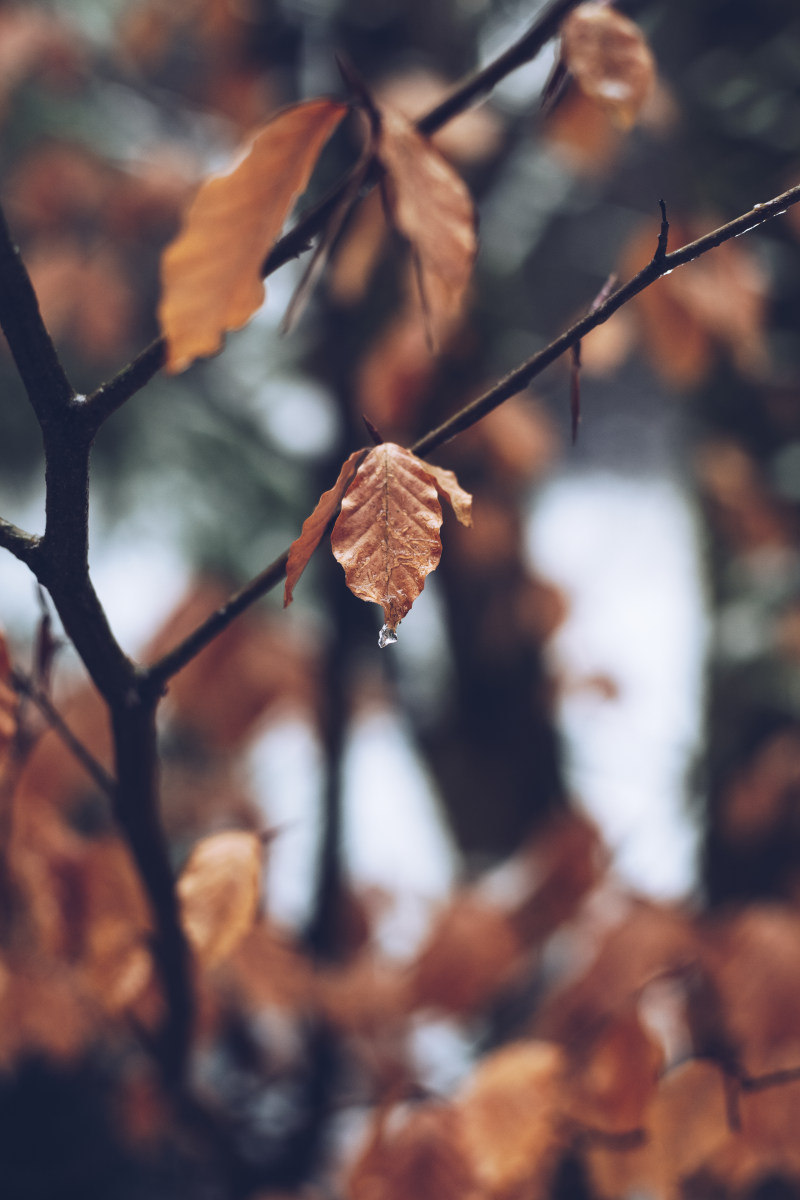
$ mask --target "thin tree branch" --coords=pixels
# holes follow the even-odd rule
[[[755,205],[752,209],[717,229],[670,253],[658,254],[662,244],[663,226],[654,257],[641,271],[547,346],[509,374],[495,386],[418,440],[411,448],[415,454],[424,457],[471,426],[512,396],[523,390],[531,381],[594,328],[603,323],[616,311],[659,278],[727,241],[744,233],[783,213],[786,209],[800,201],[800,184],[765,203]]]
[[[476,100],[485,96],[501,81],[519,67],[533,60],[548,41],[557,34],[561,23],[572,8],[576,7],[578,0],[554,0],[539,16],[525,35],[485,67],[475,72],[453,88],[449,95],[434,108],[417,121],[417,127],[420,132],[429,136],[467,108]]]
[[[29,400],[40,423],[44,423],[67,407],[75,394],[60,362],[53,343],[42,319],[36,295],[18,249],[11,237],[4,215],[0,210],[0,277],[4,281],[0,293],[0,321]]]
[[[117,783],[72,731],[45,692],[36,687],[32,679],[17,669],[13,669],[10,677],[13,688],[21,695],[28,699],[39,711],[47,723],[54,731],[103,792],[110,796],[114,795]]]
[[[169,679],[184,667],[237,617],[284,578],[289,554],[288,549],[262,572],[213,613],[171,651],[149,667],[139,669],[144,688],[160,694]]]
[[[556,33],[563,19],[580,0],[553,0],[518,41],[480,70],[472,73],[454,87],[440,103],[417,120],[416,128],[429,137],[470,106],[475,100],[488,94],[494,86],[520,66],[532,60]],[[95,433],[106,419],[121,407],[157,373],[165,362],[165,342],[158,337],[120,372],[88,397],[85,404],[88,423]],[[351,186],[355,165],[321,200],[301,217],[290,231],[277,241],[262,265],[262,276],[266,277],[310,248],[314,238],[324,227]],[[365,181],[365,185],[375,185],[381,172],[374,168]]]
[[[547,346],[485,393],[439,426],[422,437],[411,447],[412,452],[423,457],[472,426],[506,400],[524,390],[532,380],[591,331],[660,277],[700,256],[734,237],[739,236],[781,214],[789,207],[800,202],[800,184],[765,203],[756,205],[749,211],[689,244],[658,259],[658,246],[662,245],[663,223],[654,258],[642,271],[609,295],[605,286],[587,314]],[[173,650],[149,668],[141,669],[147,687],[160,688],[258,598],[264,595],[284,578],[288,549],[263,572],[219,609]]]

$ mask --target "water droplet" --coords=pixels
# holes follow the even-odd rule
[[[663,272],[662,273],[660,277],[663,278],[667,276],[672,274],[675,268],[672,268],[668,270]]]
[[[398,638],[396,630],[384,624],[379,632],[378,643],[380,648],[384,648],[397,642]]]

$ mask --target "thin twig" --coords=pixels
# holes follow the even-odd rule
[[[109,796],[113,796],[116,790],[116,781],[97,760],[69,727],[44,691],[36,686],[31,678],[18,669],[13,669],[10,676],[11,683],[16,692],[30,701],[39,711],[47,723],[102,790]]]
[[[636,275],[547,346],[509,374],[495,386],[418,440],[411,448],[415,454],[424,457],[471,426],[512,396],[519,393],[538,375],[593,329],[608,320],[611,315],[660,277],[689,262],[721,244],[762,224],[800,201],[800,184],[765,203],[757,205],[740,216],[696,240],[658,259],[654,258]]]

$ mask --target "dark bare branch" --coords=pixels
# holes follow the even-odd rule
[[[23,672],[15,668],[11,673],[11,683],[16,692],[26,698],[38,709],[42,716],[102,791],[112,797],[116,788],[115,780],[96,759],[69,727],[46,693],[35,685],[32,679]]]

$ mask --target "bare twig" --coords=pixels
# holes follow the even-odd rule
[[[101,790],[109,796],[113,796],[116,789],[116,781],[97,760],[69,727],[44,691],[36,686],[31,678],[18,669],[13,669],[10,677],[12,685],[16,691],[30,701],[39,711],[45,720],[91,777]]]
[[[659,203],[661,214],[661,224],[660,231],[654,257],[655,262],[661,262],[667,254],[668,246],[669,224],[667,217],[665,201],[660,198]]]
[[[417,441],[412,448],[413,452],[424,457],[474,424],[509,398],[523,390],[538,375],[593,329],[606,321],[616,311],[663,275],[697,258],[723,243],[752,229],[783,212],[800,201],[800,184],[765,203],[757,205],[732,221],[672,252],[652,260],[636,275],[547,346],[509,374],[494,387]]]
[[[580,0],[553,0],[518,41],[480,70],[470,74],[452,89],[442,101],[416,122],[417,130],[429,137],[479,98],[487,95],[494,86],[520,66],[532,60],[556,33],[563,19]],[[116,376],[97,389],[86,401],[87,420],[95,433],[107,418],[120,408],[156,374],[165,362],[165,342],[160,338],[155,340]],[[314,238],[326,225],[341,203],[352,182],[353,173],[360,169],[358,164],[315,205],[301,217],[290,231],[279,239],[263,263],[262,274],[265,278],[310,248]],[[376,183],[381,171],[374,169],[364,183]]]
[[[169,679],[183,668],[239,615],[280,582],[285,577],[288,549],[262,572],[201,623],[194,631],[171,651],[148,668],[142,668],[142,680],[148,689],[160,694]]]

